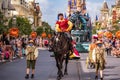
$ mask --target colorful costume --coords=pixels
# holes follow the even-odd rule
[[[93,50],[96,46],[96,44],[95,43],[91,43],[89,46],[89,58],[90,62],[93,62],[92,56]]]
[[[74,41],[72,41],[73,49],[73,53],[70,57],[71,59],[74,58],[80,58],[80,55],[78,51],[75,47],[76,46],[76,42]]]
[[[100,70],[98,69],[103,70],[105,67],[105,55],[104,57],[105,50],[102,46],[101,48],[96,47],[93,51],[93,58],[95,63],[96,61],[96,70]]]
[[[56,23],[56,31],[59,32],[67,32],[71,30],[73,26],[73,24],[69,21],[66,19],[62,19],[64,20],[58,20]]]
[[[27,64],[27,68],[30,68],[35,69],[35,66],[36,60],[38,56],[38,49],[34,46],[30,46],[28,45],[26,49],[26,56]]]

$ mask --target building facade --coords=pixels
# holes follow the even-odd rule
[[[68,6],[67,11],[68,15],[69,15],[76,11],[81,11],[83,15],[85,12],[86,14],[86,0],[68,0]]]
[[[0,12],[2,8],[2,0],[0,0]]]
[[[111,8],[112,12],[112,22],[113,24],[116,20],[120,20],[120,0],[116,0],[116,1],[115,5],[112,5],[112,10]]]
[[[104,28],[108,25],[107,24],[109,16],[109,12],[110,10],[106,1],[104,1],[102,7],[100,11],[101,13],[100,12],[99,22],[101,22],[101,27]]]
[[[35,0],[0,0],[1,7],[0,7],[2,11],[3,12],[4,12],[6,17],[9,18],[14,17],[12,16],[16,16],[25,17],[29,19],[31,24],[35,27],[37,26],[41,26],[42,24],[42,19],[41,21],[42,13],[40,9],[39,3],[35,3]]]
[[[15,7],[16,10],[11,13],[12,15],[16,15],[26,17],[30,19],[31,24],[34,23],[34,27],[41,26],[42,24],[42,19],[41,21],[42,13],[40,9],[39,3],[35,3],[35,0],[27,0],[29,1],[23,0],[11,0],[11,4]]]
[[[97,22],[99,22],[101,24],[101,28],[109,28],[109,30],[111,30],[113,25],[114,25],[115,22],[116,24],[116,21],[120,20],[120,0],[116,0],[115,3],[115,5],[112,5],[111,8],[109,8],[107,3],[106,0],[104,0],[103,5],[100,11],[101,12],[99,18]]]

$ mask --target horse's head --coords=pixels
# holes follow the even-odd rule
[[[69,40],[67,36],[64,32],[59,32],[61,33],[58,33],[50,39],[49,44],[49,50],[54,52],[58,52],[64,49],[62,48],[65,48],[66,49],[68,45],[68,40]]]
[[[61,33],[55,33],[49,41],[49,51],[53,52],[51,51],[56,52],[56,48],[59,44],[60,46],[61,37]]]

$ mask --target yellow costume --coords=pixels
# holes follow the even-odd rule
[[[58,20],[56,23],[56,31],[59,32],[68,32],[72,29],[73,25],[72,22],[71,22],[66,19],[62,19],[64,20]]]

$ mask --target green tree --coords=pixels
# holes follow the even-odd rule
[[[28,35],[32,32],[31,25],[29,22],[30,21],[26,18],[20,17],[16,17],[16,27],[20,30],[20,34],[23,35],[23,34]],[[13,27],[12,22],[12,18],[9,22],[9,28]]]
[[[119,26],[116,24],[113,25],[114,30],[110,31],[114,34],[118,31],[120,30]]]
[[[7,31],[7,26],[5,24],[7,20],[6,19],[2,12],[0,10],[0,34],[1,34],[6,31]]]
[[[50,25],[48,25],[50,24],[44,21],[42,22],[42,26],[38,27],[36,31],[38,35],[40,35],[44,32],[46,32],[48,34],[52,34],[53,30],[52,30]]]
[[[39,29],[38,27],[36,31],[38,35],[41,35],[43,31],[43,27],[39,27]]]

